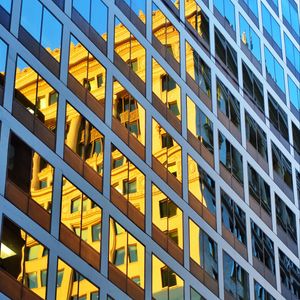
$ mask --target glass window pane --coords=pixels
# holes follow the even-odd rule
[[[6,11],[10,13],[11,9],[12,0],[0,0],[0,6],[2,6]]]
[[[43,7],[42,5],[38,0],[23,0],[22,4],[21,19],[21,24],[39,43],[40,41],[41,30],[42,12]]]
[[[62,26],[60,22],[46,9],[44,8],[43,20],[42,29],[41,43],[44,48],[48,49],[48,48],[52,51],[56,49],[59,49],[59,53],[61,48],[62,30]],[[60,56],[54,53],[51,54],[59,61],[60,60]]]
[[[93,28],[103,37],[107,32],[108,8],[103,3],[101,0],[91,0],[91,18],[90,22]],[[82,1],[78,0],[81,2],[90,2],[88,1]]]

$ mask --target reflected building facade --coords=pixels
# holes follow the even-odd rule
[[[201,299],[300,299],[299,241],[300,169],[300,92],[299,5],[292,0],[263,0],[247,1],[215,0],[211,1],[185,0],[86,0],[0,0],[0,179],[0,296],[16,299],[155,299],[160,300]]]

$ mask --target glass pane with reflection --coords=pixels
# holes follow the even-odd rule
[[[4,216],[2,224],[2,231],[0,247],[0,256],[1,262],[0,271],[5,272],[9,274],[22,284],[25,288],[29,289],[43,299],[46,299],[48,259],[48,249],[32,237],[10,220]]]
[[[62,260],[58,259],[57,269],[56,288],[56,299],[70,299],[75,300],[75,299],[79,300],[84,299],[98,299],[93,297],[98,296],[100,291],[98,287],[97,287],[82,275]]]

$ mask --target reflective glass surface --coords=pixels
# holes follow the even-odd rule
[[[154,299],[158,300],[162,300],[169,299],[167,300],[183,299],[184,295],[184,281],[170,268],[160,260],[156,256],[152,255],[152,295]]]
[[[110,218],[109,251],[109,261],[111,265],[112,271],[110,272],[118,272],[114,269],[116,268],[124,274],[136,284],[142,288],[144,288],[145,268],[145,250],[144,246],[119,224],[114,220]]]
[[[0,271],[8,274],[20,282],[24,286],[43,299],[46,299],[47,279],[48,259],[48,255],[43,255],[45,247],[10,220],[5,217],[2,222],[2,230],[0,248]],[[3,280],[8,280],[3,277],[2,276]]]
[[[56,299],[69,299],[73,300],[96,299],[94,295],[99,295],[99,289],[92,283],[70,266],[62,260],[58,258],[57,268],[56,291]]]
[[[241,14],[240,15],[240,38],[242,42],[251,52],[258,61],[261,62],[260,43],[260,39],[253,29],[252,28]],[[253,1],[254,4],[257,1]]]

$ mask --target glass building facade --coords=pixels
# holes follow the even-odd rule
[[[291,0],[0,0],[0,299],[112,300],[127,299],[188,300],[218,299],[263,300],[300,298],[300,79],[300,3]]]

